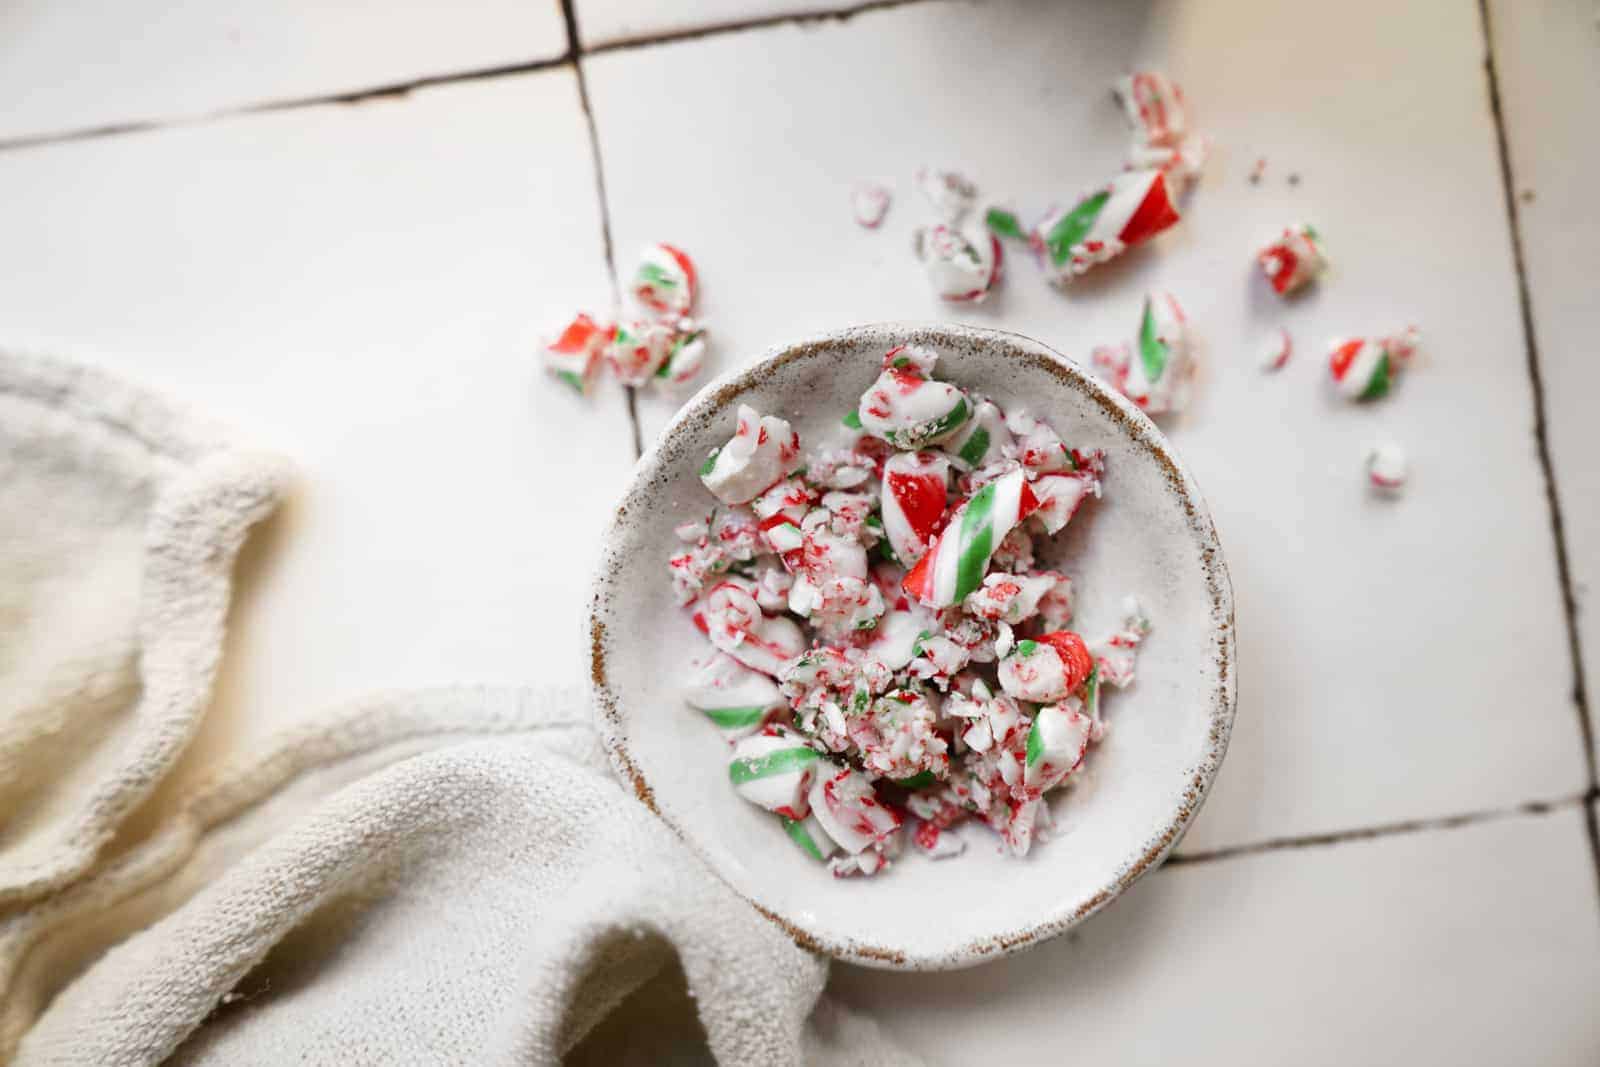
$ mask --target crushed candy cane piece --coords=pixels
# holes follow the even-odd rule
[[[1288,362],[1292,354],[1293,346],[1292,337],[1287,329],[1281,329],[1262,346],[1261,365],[1263,369],[1273,371],[1282,369]]]
[[[1086,681],[1093,666],[1093,659],[1082,638],[1072,631],[1056,631],[1018,642],[1013,651],[999,663],[999,681],[1005,692],[1017,699],[1037,703],[1051,703],[1063,700]]]
[[[1151,624],[1135,597],[1128,597],[1123,604],[1124,616],[1122,628],[1093,648],[1098,680],[1102,684],[1109,684],[1121,690],[1133,682],[1137,650],[1151,630]]]
[[[690,313],[696,300],[698,286],[696,269],[689,256],[674,246],[662,243],[648,246],[642,251],[634,273],[630,291],[640,304],[661,316],[675,319]]]
[[[809,803],[824,831],[846,852],[854,855],[882,842],[900,827],[900,816],[878,800],[869,778],[852,768],[834,768],[829,775],[818,774],[811,785]]]
[[[1370,485],[1376,489],[1393,492],[1403,488],[1408,474],[1408,463],[1406,453],[1397,443],[1384,442],[1369,448],[1366,457],[1366,468]]]
[[[979,192],[972,182],[956,172],[923,167],[916,174],[916,183],[919,191],[932,209],[939,220],[948,224],[957,224],[971,211]]]
[[[686,687],[685,703],[701,712],[731,741],[760,730],[769,718],[788,707],[776,683],[769,677],[747,667],[725,653],[717,652],[704,661],[695,671]]]
[[[543,362],[547,370],[581,393],[585,393],[592,385],[602,365],[602,350],[607,342],[609,334],[608,328],[598,323],[588,315],[580,313],[562,328],[554,339],[547,342],[542,349]]]
[[[1289,295],[1309,284],[1322,274],[1327,264],[1320,237],[1314,227],[1305,223],[1298,223],[1284,228],[1280,235],[1260,250],[1257,260],[1267,280],[1278,295]]]
[[[746,405],[739,405],[736,432],[728,442],[708,458],[700,473],[701,480],[718,499],[728,504],[741,504],[750,501],[794,470],[799,461],[799,440],[787,421],[773,416],[762,416]]]
[[[945,516],[950,460],[941,454],[929,452],[902,452],[890,457],[884,464],[881,493],[882,525],[896,560],[906,567],[914,566],[926,552],[942,527]]]
[[[635,386],[645,384],[656,374],[666,360],[671,346],[672,330],[660,322],[634,321],[614,325],[602,351],[606,361],[616,376],[624,385]]]
[[[1160,72],[1142,71],[1127,75],[1116,83],[1113,93],[1124,109],[1126,118],[1143,143],[1155,145],[1176,144],[1190,131],[1187,108],[1181,88]]]
[[[1049,277],[1060,286],[1092,268],[1153,237],[1181,220],[1171,199],[1165,175],[1161,170],[1129,171],[1078,202],[1069,210],[1052,209],[1033,231],[1031,241]]]
[[[914,250],[936,295],[945,301],[963,303],[983,301],[998,282],[1001,272],[1003,256],[999,240],[982,225],[974,222],[961,225],[939,223],[917,231],[914,240]]]
[[[958,508],[932,548],[907,575],[903,584],[906,593],[926,606],[935,607],[956,605],[981,584],[996,545],[1039,506],[1021,470],[1015,470],[982,487]]]
[[[741,797],[768,810],[792,820],[803,820],[809,813],[810,786],[821,762],[820,754],[806,744],[803,737],[787,727],[774,725],[736,741],[729,765],[729,779]],[[824,764],[823,773],[829,772]]]
[[[1394,377],[1413,359],[1418,343],[1418,330],[1409,326],[1403,333],[1391,337],[1375,339],[1338,339],[1331,343],[1329,361],[1331,377],[1338,395],[1348,400],[1366,401],[1383,397],[1391,390]]]
[[[1179,304],[1170,294],[1151,293],[1146,297],[1134,345],[1098,346],[1092,353],[1092,361],[1105,379],[1147,413],[1157,415],[1180,411],[1186,406],[1192,372],[1191,341],[1186,318]]]
[[[927,377],[914,366],[903,368],[891,366],[883,371],[859,401],[857,415],[864,431],[902,450],[919,450],[941,442],[955,434],[970,417],[971,407],[965,394],[953,385]]]
[[[881,224],[890,206],[892,194],[887,185],[871,181],[863,181],[857,183],[851,190],[851,202],[854,219],[862,228],[875,229]]]
[[[813,813],[802,820],[795,820],[780,816],[780,820],[788,836],[803,852],[819,863],[824,862],[837,851],[838,847],[827,834]]]

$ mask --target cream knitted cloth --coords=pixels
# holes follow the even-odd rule
[[[57,363],[0,354],[0,761],[0,1059],[26,1064],[519,1063],[665,1061],[696,1037],[720,1063],[908,1063],[873,1026],[820,998],[827,967],[742,903],[608,776],[582,693],[460,689],[382,695],[318,718],[168,807],[142,842],[113,846],[115,829],[170,767],[204,708],[218,658],[231,562],[248,525],[271,508],[279,481],[272,463],[236,450],[147,395]]]

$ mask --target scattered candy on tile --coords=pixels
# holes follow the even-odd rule
[[[1101,451],[1071,447],[1048,421],[935,378],[937,352],[903,345],[884,354],[879,376],[836,430],[840,438],[805,455],[788,421],[740,406],[732,438],[709,455],[700,476],[717,501],[706,516],[681,523],[674,531],[685,548],[668,562],[676,596],[712,646],[687,679],[685,699],[731,747],[728,774],[735,793],[780,817],[775,828],[836,877],[875,875],[899,861],[908,838],[924,856],[946,858],[964,850],[960,824],[981,821],[1012,854],[1025,854],[1051,825],[1046,793],[1071,785],[1106,730],[1100,707],[1101,682],[1127,685],[1148,624],[1135,605],[1117,632],[1092,646],[1073,629],[1072,583],[1065,574],[1034,566],[1035,541],[1061,531],[1086,500],[1100,495],[1105,459]]]
[[[1131,345],[1100,346],[1093,350],[1091,359],[1101,376],[1148,414],[1159,415],[1181,411],[1186,406],[1193,371],[1190,336],[1186,318],[1181,307],[1170,294],[1152,293],[1145,298],[1135,342]]]
[[[678,387],[697,378],[704,366],[708,349],[705,326],[690,316],[698,291],[698,272],[688,256],[672,245],[660,244],[647,247],[642,253],[628,291],[646,314],[603,323],[587,314],[579,314],[541,348],[545,369],[584,394],[598,378],[601,367],[609,367],[623,385],[633,387],[649,384],[664,388]]]
[[[915,234],[913,248],[936,295],[942,300],[959,303],[982,302],[998,282],[1001,274],[1003,255],[999,240],[981,222],[970,220],[960,224],[938,223],[918,230]]]
[[[1288,295],[1298,291],[1315,280],[1325,269],[1327,264],[1318,232],[1309,224],[1299,223],[1284,228],[1281,234],[1257,253],[1257,260],[1265,276],[1275,292],[1281,295]]]
[[[1370,485],[1376,489],[1391,493],[1396,492],[1404,486],[1408,475],[1408,461],[1404,450],[1397,443],[1385,441],[1369,449],[1366,456],[1366,468]]]
[[[1092,268],[1147,240],[1178,222],[1180,217],[1170,195],[1166,177],[1160,169],[1125,172],[1104,187],[1083,198],[1069,210],[1052,209],[1033,231],[1031,241],[1052,281],[1061,286]]]
[[[1381,398],[1391,390],[1394,378],[1414,357],[1419,341],[1418,330],[1413,326],[1394,336],[1374,339],[1337,339],[1331,343],[1329,360],[1330,374],[1338,395],[1348,400],[1363,401]]]
[[[851,202],[854,219],[862,228],[875,229],[880,225],[888,212],[893,194],[887,185],[871,181],[861,181],[854,186],[851,193]]]
[[[1261,346],[1261,365],[1264,370],[1274,371],[1281,370],[1288,362],[1292,354],[1293,346],[1292,337],[1287,329],[1281,328]]]

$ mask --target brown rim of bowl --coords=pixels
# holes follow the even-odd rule
[[[702,388],[684,405],[636,464],[633,476],[604,539],[587,620],[587,635],[591,649],[590,681],[605,749],[618,773],[630,784],[639,800],[666,823],[721,879],[722,875],[689,833],[658,808],[650,785],[628,751],[617,700],[608,683],[605,618],[612,600],[613,561],[619,536],[644,488],[669,465],[686,460],[678,433],[684,425],[722,418],[743,393],[767,380],[777,369],[834,348],[865,343],[885,348],[906,342],[949,348],[980,346],[1041,369],[1066,386],[1088,397],[1160,466],[1198,544],[1211,603],[1213,654],[1219,679],[1211,701],[1208,743],[1200,761],[1187,771],[1182,798],[1170,822],[1155,833],[1131,856],[1111,881],[1036,925],[1003,932],[936,955],[820,936],[731,888],[802,947],[847,961],[891,970],[954,969],[1004,957],[1059,934],[1088,918],[1166,858],[1200,809],[1228,748],[1236,701],[1234,605],[1230,579],[1216,531],[1195,480],[1171,452],[1164,436],[1143,412],[1048,346],[1017,333],[951,324],[878,323],[833,331],[799,343],[774,346],[753,365],[725,373]]]

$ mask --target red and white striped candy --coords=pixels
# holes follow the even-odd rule
[[[1189,131],[1187,107],[1181,88],[1160,72],[1142,71],[1127,75],[1116,84],[1114,92],[1124,109],[1125,115],[1139,142],[1150,145],[1174,145],[1180,142]]]
[[[1023,471],[1018,468],[983,486],[954,513],[935,544],[905,578],[903,586],[909,596],[929,607],[944,607],[959,603],[981,584],[993,553],[1005,536],[1037,508],[1039,502],[1025,480]]]
[[[1125,687],[1134,680],[1137,650],[1151,630],[1150,621],[1135,598],[1129,596],[1124,603],[1124,620],[1121,629],[1093,648],[1099,684],[1110,684],[1120,689]]]
[[[1293,349],[1292,337],[1287,329],[1281,328],[1276,334],[1263,344],[1261,365],[1263,369],[1275,371],[1283,368],[1290,359]]]
[[[685,703],[704,714],[728,740],[734,740],[760,730],[767,719],[788,707],[777,686],[771,678],[747,667],[725,653],[717,652],[704,661],[692,674],[685,690]]]
[[[1000,278],[1004,255],[999,241],[982,222],[976,220],[960,225],[940,223],[917,231],[914,240],[914,250],[934,291],[943,301],[973,304],[984,300]]]
[[[612,328],[603,350],[604,358],[623,385],[636,386],[645,384],[660,370],[669,353],[673,336],[670,328],[658,322],[635,321],[615,324]]]
[[[1023,640],[999,663],[998,674],[1002,688],[1014,698],[1036,703],[1049,703],[1063,700],[1085,682],[1094,666],[1094,660],[1080,636],[1070,631],[1057,631],[1041,635],[1037,640]]]
[[[889,208],[891,200],[891,190],[881,182],[863,181],[855,184],[851,194],[852,211],[857,224],[865,228],[873,229],[880,225]]]
[[[1033,491],[1040,503],[1034,515],[1048,535],[1058,533],[1070,520],[1085,500],[1091,496],[1098,497],[1101,491],[1099,476],[1102,455],[1096,451],[1088,453],[1078,453],[1084,460],[1073,472],[1041,475],[1032,484]]]
[[[686,254],[672,245],[657,244],[646,247],[642,252],[632,280],[631,291],[640,304],[664,317],[677,318],[688,314],[692,309],[697,293],[697,274],[694,264]]]
[[[925,377],[914,368],[891,367],[884,370],[859,401],[857,415],[864,431],[904,450],[918,450],[940,442],[952,436],[969,420],[971,409],[965,394],[953,385]]]
[[[761,732],[741,739],[735,744],[729,766],[729,778],[738,794],[745,800],[790,819],[799,820],[806,818],[810,811],[809,796],[813,779],[818,773],[827,774],[831,765],[796,732],[783,726],[770,726]]]
[[[1327,265],[1316,230],[1308,224],[1299,223],[1285,228],[1279,236],[1260,251],[1257,256],[1258,263],[1275,292],[1281,295],[1293,293],[1316,279]]]
[[[598,375],[602,362],[601,354],[610,336],[609,328],[598,323],[588,315],[580,313],[560,330],[557,336],[542,347],[541,354],[545,368],[582,394],[586,392]]]
[[[701,471],[701,480],[718,499],[729,504],[738,504],[750,501],[790,473],[799,463],[800,445],[798,436],[785,420],[772,416],[762,416],[747,405],[740,405],[735,433],[732,438],[706,462]]]
[[[657,371],[653,380],[656,385],[680,385],[695,379],[703,368],[707,352],[706,331],[693,320],[685,318],[674,324],[666,358]]]
[[[809,799],[811,809],[827,834],[846,852],[855,855],[870,847],[884,843],[900,826],[900,816],[879,801],[871,783],[863,773],[850,768],[841,768],[831,775],[818,774],[812,783]]]
[[[1164,173],[1158,169],[1123,173],[1105,187],[1084,198],[1068,211],[1052,210],[1036,228],[1030,238],[1049,276],[1058,284],[1064,284],[1093,267],[1150,238],[1178,222],[1180,217],[1171,197]]]
[[[907,568],[913,566],[931,546],[944,522],[950,460],[943,455],[931,452],[902,452],[890,457],[884,464],[881,497],[883,530],[896,559]]]
[[[1390,391],[1394,377],[1413,357],[1418,341],[1416,327],[1409,327],[1402,334],[1383,339],[1343,339],[1332,342],[1329,360],[1330,373],[1338,395],[1348,400],[1368,400],[1380,398]]]
[[[700,603],[695,619],[715,646],[746,666],[776,678],[786,662],[801,653],[805,647],[804,636],[796,623],[785,617],[768,617],[761,610],[755,596],[756,588],[754,583],[742,578],[726,577],[710,589]]]

